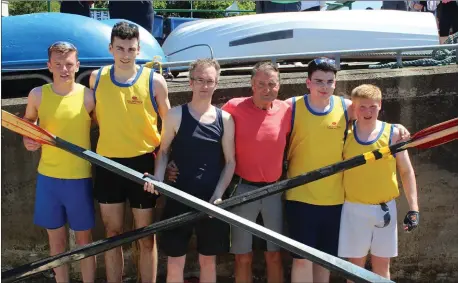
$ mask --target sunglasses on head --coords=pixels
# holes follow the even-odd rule
[[[318,65],[322,63],[326,63],[330,64],[335,65],[335,61],[334,59],[324,58],[317,58],[312,61],[315,62],[316,65]]]
[[[391,220],[391,216],[389,212],[389,209],[386,203],[381,203],[380,206],[382,210],[383,211],[385,212],[383,218],[384,222],[383,226],[375,225],[375,227],[379,228],[383,228],[389,225]]]
[[[138,30],[138,26],[134,24],[129,23],[128,26],[133,29]]]

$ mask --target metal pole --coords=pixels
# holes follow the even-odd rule
[[[47,8],[48,12],[51,12],[51,4],[50,0],[47,0]]]
[[[191,6],[191,18],[193,18],[193,10],[192,12],[193,8],[193,0],[190,0]]]

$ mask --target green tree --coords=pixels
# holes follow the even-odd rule
[[[33,13],[48,12],[48,10],[47,1],[10,1],[9,4],[9,14],[13,16],[16,15],[29,14]],[[51,6],[51,12],[59,12],[60,8],[60,3],[57,1],[52,1],[50,2]]]
[[[97,0],[99,1],[95,1],[94,4],[94,8],[103,8],[107,9],[108,7],[108,1],[103,1]]]
[[[193,9],[210,10],[223,10],[230,6],[234,1],[193,1]],[[154,9],[191,9],[191,1],[174,1],[154,0]],[[216,18],[225,17],[225,13],[217,12],[194,12],[192,17],[199,18]],[[251,0],[242,0],[237,2],[240,10],[255,10],[255,2]],[[166,16],[183,17],[190,17],[191,13],[189,12],[159,12],[158,10],[157,14]],[[240,13],[240,15],[249,14],[247,13]]]

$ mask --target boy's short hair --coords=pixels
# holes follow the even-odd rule
[[[115,37],[117,37],[123,40],[129,40],[135,38],[139,41],[140,41],[139,36],[139,29],[137,25],[136,24],[132,24],[124,21],[122,21],[115,24],[112,29],[111,36],[111,45],[113,42]]]
[[[382,99],[382,93],[380,88],[374,85],[368,84],[363,84],[353,89],[351,93],[351,98],[364,98],[376,100],[381,101]]]
[[[276,72],[278,75],[278,79],[280,79],[280,72],[278,66],[277,68],[277,64],[275,64],[271,61],[263,61],[256,63],[251,72],[251,80],[255,76],[258,71],[268,72],[271,71]]]
[[[325,57],[321,57],[313,60],[308,63],[308,78],[311,78],[314,72],[319,71],[328,72],[332,72],[336,75],[338,70],[336,64],[335,60]]]
[[[71,43],[63,41],[59,41],[54,43],[48,47],[48,61],[50,61],[51,55],[54,52],[65,54],[71,52],[76,52],[76,58],[78,61],[78,51],[76,47]]]
[[[199,67],[214,67],[217,73],[217,78],[216,78],[218,81],[220,74],[220,66],[217,60],[208,58],[203,58],[205,59],[198,59],[192,62],[189,67],[189,74],[192,79],[193,75],[193,74],[195,70]]]

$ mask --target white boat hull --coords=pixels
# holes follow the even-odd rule
[[[169,62],[186,61],[210,57],[209,47],[202,46],[196,47],[167,56],[176,51],[197,44],[207,44],[212,47],[215,58],[221,58],[264,55],[362,49],[402,47],[407,46],[434,45],[439,44],[439,38],[435,19],[433,13],[424,13],[382,10],[342,10],[334,11],[275,13],[241,16],[217,19],[200,20],[181,25],[170,34],[162,46]]]

